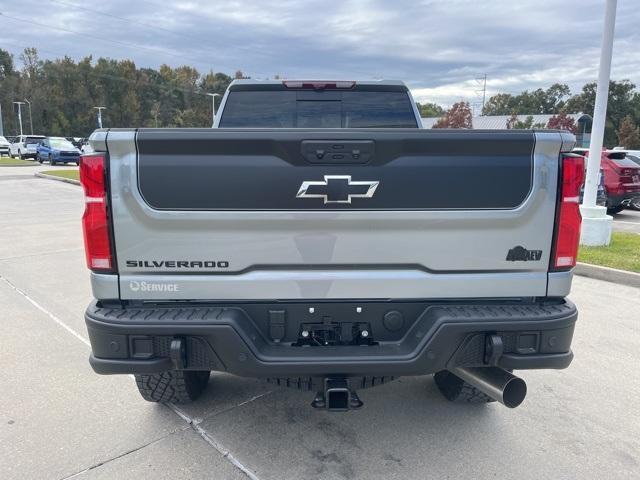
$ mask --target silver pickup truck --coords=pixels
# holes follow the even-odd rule
[[[512,370],[566,368],[572,360],[571,342],[578,311],[567,297],[576,260],[581,219],[577,204],[584,174],[584,158],[571,153],[575,137],[564,131],[423,129],[412,96],[402,82],[237,81],[230,84],[212,129],[100,129],[90,137],[93,153],[82,157],[80,175],[87,199],[83,222],[87,260],[95,299],[86,312],[93,370],[101,374],[134,374],[141,396],[153,402],[185,402],[195,399],[205,388],[212,370],[261,379],[309,391],[313,407],[343,411],[363,405],[356,391],[402,377],[435,374],[435,382],[446,399],[471,402],[499,401],[511,408],[523,402],[527,386]]]

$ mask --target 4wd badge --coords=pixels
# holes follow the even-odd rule
[[[517,246],[509,250],[506,259],[508,261],[539,261],[542,256],[542,250],[528,250],[521,246]]]

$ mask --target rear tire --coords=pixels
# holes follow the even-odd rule
[[[435,383],[442,394],[446,399],[453,402],[468,403],[487,403],[494,402],[495,400],[447,370],[437,372],[434,376]]]
[[[140,393],[144,399],[150,402],[163,403],[171,403],[175,404],[188,403],[196,399],[206,388],[210,375],[210,371],[190,371],[174,370],[156,374],[151,374],[135,375],[136,384]]]
[[[624,211],[624,206],[619,205],[619,206],[607,208],[607,214],[612,215],[614,215],[621,212],[623,209]]]

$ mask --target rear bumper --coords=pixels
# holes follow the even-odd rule
[[[273,325],[260,318],[260,312],[271,311],[272,306],[249,305],[226,307],[211,305],[191,306],[187,304],[130,308],[104,308],[94,302],[88,308],[85,316],[92,348],[90,363],[96,372],[102,374],[155,373],[176,368],[169,354],[169,346],[174,338],[181,338],[186,345],[185,368],[196,370],[217,370],[250,377],[314,376],[337,375],[388,375],[395,376],[428,374],[458,366],[488,366],[485,343],[488,335],[499,335],[503,344],[503,353],[492,363],[507,369],[560,369],[568,366],[573,357],[570,347],[577,315],[576,307],[565,299],[553,303],[539,304],[489,303],[447,304],[412,303],[411,308],[400,306],[407,314],[406,328],[397,331],[395,337],[379,314],[383,309],[397,311],[398,302],[382,302],[377,306],[365,307],[356,319],[371,329],[372,338],[381,340],[374,345],[292,346],[293,342],[272,340]],[[285,314],[284,330],[278,330],[285,337],[291,332],[297,333],[309,320],[296,313],[308,307],[300,304],[276,304]],[[323,306],[319,309],[344,311],[345,304]]]

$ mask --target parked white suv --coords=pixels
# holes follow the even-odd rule
[[[16,137],[14,141],[10,145],[9,154],[12,158],[17,157],[21,159],[30,158],[36,159],[38,142],[39,143],[46,137],[41,135],[21,135]]]
[[[8,156],[9,154],[10,144],[7,139],[3,136],[0,136],[0,156]]]

